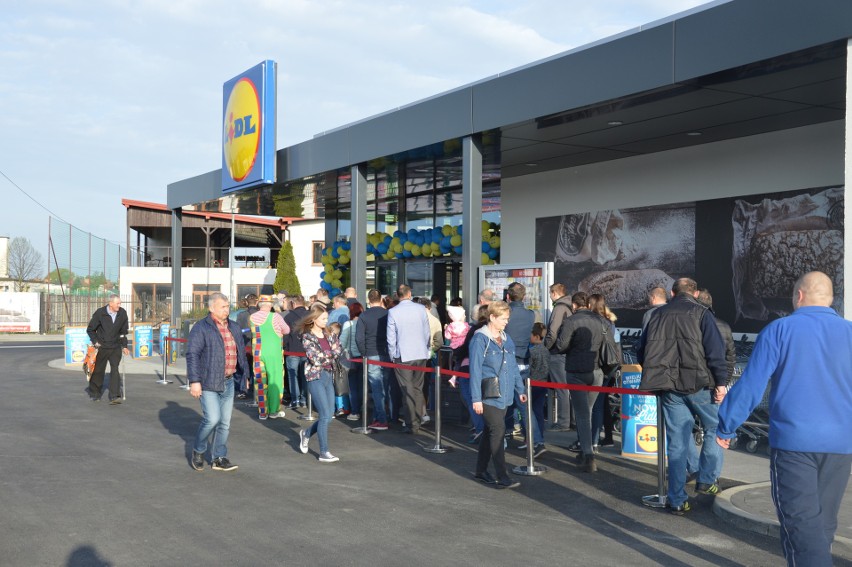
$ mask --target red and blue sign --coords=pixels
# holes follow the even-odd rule
[[[274,61],[266,60],[225,83],[223,88],[222,191],[228,193],[236,190],[275,183],[276,179],[276,88],[277,66]]]

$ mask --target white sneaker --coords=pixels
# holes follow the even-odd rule
[[[358,421],[361,419],[361,415],[356,413],[351,413],[345,418],[349,421]]]
[[[278,412],[271,414],[268,415],[269,418],[272,419],[284,418],[286,414],[283,410],[278,411]]]
[[[262,420],[266,420],[268,416],[266,415],[259,415],[259,419]]]
[[[421,420],[421,424],[423,424],[427,423],[431,421],[431,417],[427,414],[424,414]]]
[[[299,434],[300,438],[300,442],[299,447],[300,451],[304,454],[307,454],[309,449],[309,438],[305,434],[305,430],[300,430]]]
[[[331,463],[339,461],[339,458],[335,456],[329,452],[326,452],[321,454],[318,458],[319,462]]]

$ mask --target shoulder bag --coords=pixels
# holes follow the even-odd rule
[[[482,399],[497,399],[503,397],[500,390],[499,375],[497,376],[493,376],[482,378],[481,385],[481,391]],[[502,359],[500,368],[501,370],[505,362],[506,352],[505,348],[502,348]],[[488,345],[486,345],[484,357],[488,350]]]
[[[603,325],[603,339],[600,346],[598,355],[599,359],[599,365],[605,377],[608,376],[620,367],[621,363],[619,353],[612,336],[608,331],[606,325]]]

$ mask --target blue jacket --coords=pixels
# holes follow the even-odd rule
[[[509,303],[510,309],[510,319],[505,329],[505,333],[511,338],[515,346],[515,355],[521,363],[529,364],[529,346],[532,329],[535,322],[535,313],[529,309],[520,301],[514,301]]]
[[[852,380],[849,375],[852,367],[852,322],[845,320],[829,307],[807,306],[798,308],[790,315],[772,322],[760,333],[744,373],[731,389],[720,406],[717,433],[720,438],[734,438],[738,426],[744,422],[763,399],[767,384],[771,380],[769,399],[769,439],[771,447],[788,451],[845,454],[852,454]]]
[[[218,392],[224,391],[225,383],[224,371],[225,367],[225,357],[224,342],[213,318],[209,315],[194,325],[188,337],[186,358],[187,374],[189,383],[200,382],[203,390]],[[239,325],[235,322],[228,320],[228,326],[236,344],[237,352],[237,368],[235,374],[235,379],[240,381],[244,379],[249,372],[242,333]]]
[[[502,409],[508,407],[514,401],[514,393],[525,394],[524,385],[514,356],[515,346],[509,336],[503,333],[503,346],[498,345],[493,339],[486,325],[475,332],[469,347],[471,403],[480,402]],[[499,376],[501,398],[482,400],[481,383],[484,378],[495,376]]]

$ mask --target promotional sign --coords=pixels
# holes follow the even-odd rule
[[[520,264],[503,264],[480,266],[479,281],[479,290],[490,289],[496,293],[498,298],[508,300],[504,296],[508,289],[509,284],[516,282],[523,284],[526,290],[524,305],[537,314],[536,321],[547,323],[550,308],[549,288],[553,283],[553,262],[543,262],[542,263]]]
[[[224,194],[239,189],[275,183],[276,178],[275,146],[276,142],[276,95],[277,65],[274,61],[266,60],[225,83],[223,88],[222,189]]]
[[[170,324],[161,324],[159,332],[159,353],[162,357],[166,351],[166,339],[169,335]]]
[[[39,294],[34,292],[2,292],[0,296],[0,332],[18,332],[23,333],[30,332],[37,333],[39,329],[39,317],[40,313]]]
[[[630,457],[651,458],[657,458],[658,437],[657,416],[657,396],[623,395],[622,400],[622,455]],[[638,389],[641,381],[641,365],[628,364],[622,366],[622,388]]]
[[[85,357],[90,340],[86,332],[86,327],[65,327],[65,365],[77,364],[81,364]]]
[[[138,325],[133,328],[134,345],[133,354],[135,358],[146,358],[152,356],[153,344],[153,331],[151,325]]]
[[[181,344],[170,340],[169,357],[168,364],[174,364],[177,362],[179,346]],[[178,338],[178,329],[173,327],[170,331],[169,336],[172,338]]]

